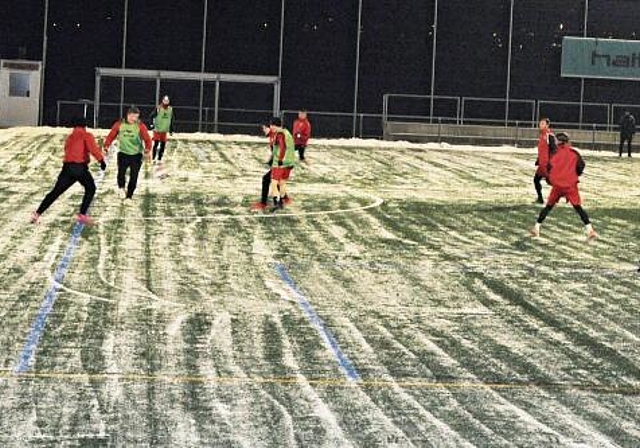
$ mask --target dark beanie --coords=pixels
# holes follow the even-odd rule
[[[277,117],[273,117],[270,121],[270,125],[274,125],[275,126],[280,127],[282,126],[282,122],[281,118]]]
[[[83,116],[75,116],[70,119],[69,123],[71,127],[86,127],[87,125],[87,121],[85,117]]]
[[[570,141],[570,138],[568,133],[564,132],[559,132],[556,136],[556,137],[559,142],[566,143]]]

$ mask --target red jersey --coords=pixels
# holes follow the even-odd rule
[[[71,163],[88,164],[90,161],[90,154],[101,163],[104,159],[104,156],[97,144],[94,137],[91,133],[87,132],[85,128],[81,127],[75,127],[72,132],[67,138],[65,144],[65,148],[64,163]]]
[[[537,172],[541,177],[546,177],[548,173],[549,162],[550,158],[550,153],[554,151],[556,146],[555,141],[555,137],[551,129],[546,129],[541,131],[538,143],[538,168]]]
[[[269,133],[267,136],[269,140],[270,149],[272,150],[275,143],[276,135],[276,133],[272,131],[269,131]]]
[[[549,181],[554,187],[563,188],[575,187],[579,182],[579,178],[578,169],[581,158],[578,152],[567,143],[563,143],[558,146],[556,152],[550,157]]]
[[[284,159],[286,154],[287,146],[286,141],[285,134],[281,132],[278,132],[273,138],[273,144],[278,146],[279,150],[278,155],[278,161],[284,161]]]
[[[311,137],[311,125],[308,119],[298,119],[294,122],[293,129],[293,133],[295,145],[307,146],[308,142]]]

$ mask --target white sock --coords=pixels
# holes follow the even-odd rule
[[[537,231],[535,232],[540,232],[541,226],[541,224],[537,222],[536,222],[534,226],[534,229]]]
[[[593,231],[593,227],[591,223],[585,226],[585,228],[587,232],[591,232]]]

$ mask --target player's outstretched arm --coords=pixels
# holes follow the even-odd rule
[[[105,151],[109,151],[108,150],[115,139],[118,135],[120,130],[121,122],[119,119],[112,127],[111,130],[108,135],[104,142],[104,147]]]
[[[95,138],[91,133],[87,133],[85,137],[85,144],[90,153],[96,160],[102,164],[104,161],[104,155],[98,146],[96,142]]]

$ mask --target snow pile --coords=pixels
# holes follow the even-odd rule
[[[310,144],[318,146],[363,149],[400,149],[461,151],[461,152],[478,151],[493,153],[530,154],[535,153],[535,148],[531,147],[525,148],[506,145],[496,146],[452,145],[448,143],[414,143],[406,141],[386,141],[377,139],[339,138],[337,139],[312,139]],[[173,138],[178,140],[193,141],[264,144],[266,139],[260,136],[233,134],[228,135],[213,133],[175,133]],[[18,127],[0,130],[0,144],[16,136],[33,137],[40,135],[63,135],[69,132],[69,128],[57,127]],[[614,157],[618,155],[612,152],[602,152],[579,148],[581,152],[588,152],[591,156],[595,155],[603,157]],[[104,137],[110,132],[106,129],[91,130],[98,137]]]

